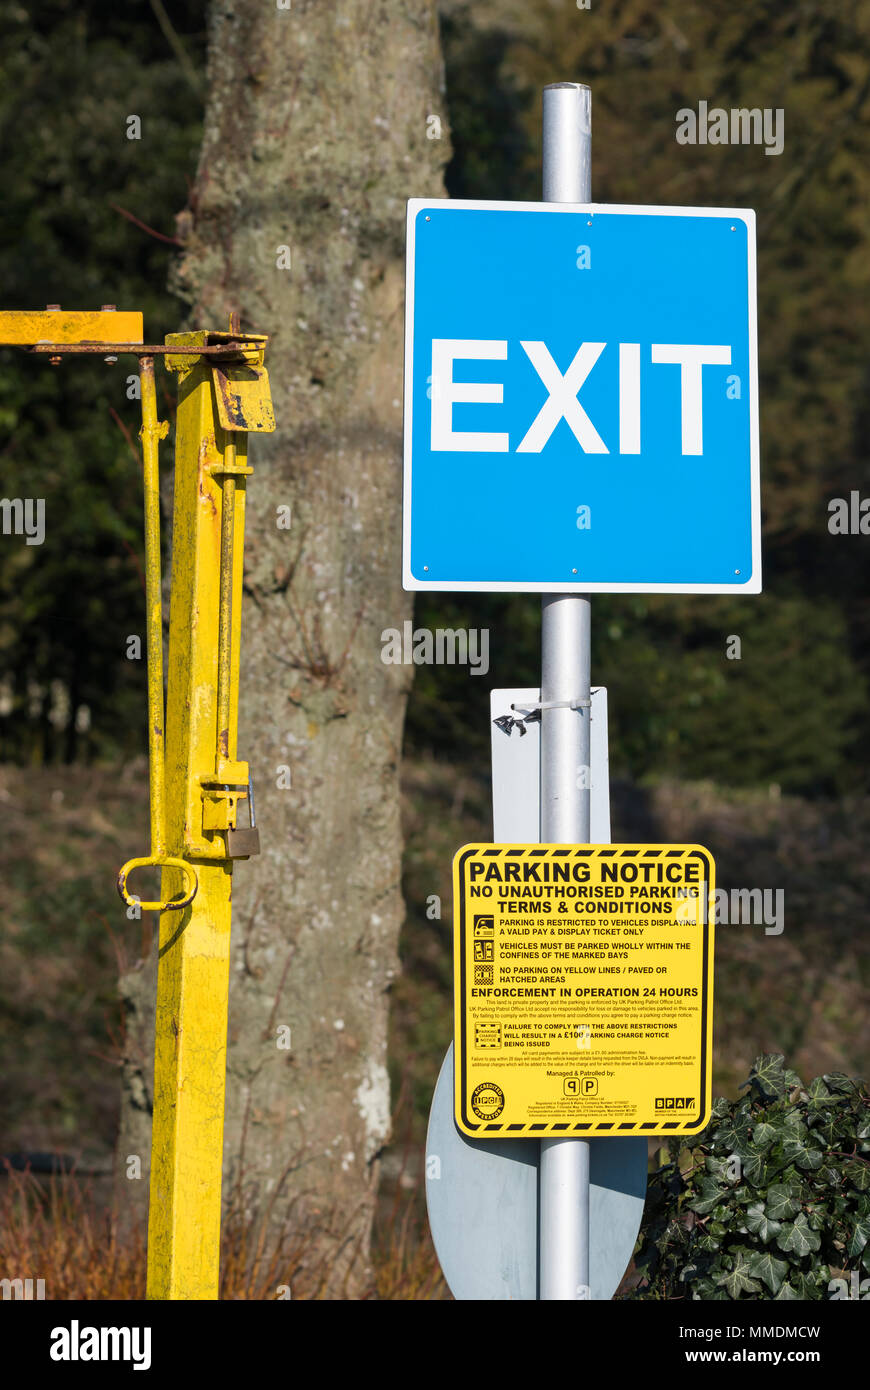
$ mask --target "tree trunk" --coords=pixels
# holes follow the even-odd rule
[[[448,153],[436,9],[432,0],[296,0],[285,10],[254,0],[213,0],[210,11],[208,97],[202,153],[189,210],[178,219],[185,246],[176,279],[197,327],[226,328],[230,309],[240,310],[242,330],[270,334],[267,359],[279,431],[251,438],[238,755],[252,764],[262,855],[235,867],[223,1196],[250,1220],[266,1212],[271,1240],[285,1228],[308,1242],[292,1294],[311,1292],[322,1273],[331,1296],[359,1294],[369,1286],[369,1238],[380,1152],[389,1135],[390,1103],[386,1061],[388,993],[397,969],[397,939],[402,917],[398,769],[410,669],[381,662],[381,632],[411,615],[400,568],[404,205],[405,197],[442,195],[441,170]],[[146,1153],[154,973],[152,963],[123,977],[129,1024],[118,1174],[130,1153]],[[148,1192],[145,1165],[137,1196]]]

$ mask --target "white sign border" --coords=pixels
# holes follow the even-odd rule
[[[409,198],[407,205],[404,391],[403,556],[403,589],[408,592],[469,592],[612,593],[753,594],[762,592],[761,555],[759,410],[758,393],[756,255],[756,217],[753,209],[580,203],[513,202]],[[411,472],[413,388],[412,377],[413,348],[415,227],[417,215],[425,208],[444,210],[532,211],[558,214],[628,214],[645,216],[715,217],[741,219],[747,226],[750,443],[750,488],[752,573],[742,584],[655,584],[554,581],[550,582],[421,580],[411,573]]]

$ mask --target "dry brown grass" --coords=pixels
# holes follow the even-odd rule
[[[141,1231],[121,1237],[118,1223],[111,1213],[101,1212],[91,1184],[73,1176],[53,1176],[45,1180],[7,1168],[0,1196],[0,1272],[5,1278],[44,1279],[46,1298],[61,1300],[143,1299],[145,1295],[145,1241]]]
[[[141,1300],[145,1298],[146,1244],[144,1229],[124,1230],[114,1210],[102,1206],[91,1183],[72,1174],[43,1178],[8,1168],[0,1181],[0,1278],[44,1280],[47,1300]],[[271,1301],[289,1297],[297,1301],[335,1297],[334,1268],[322,1252],[321,1231],[271,1233],[266,1215],[244,1224],[230,1212],[224,1223],[221,1257],[220,1300]],[[378,1300],[427,1300],[448,1297],[416,1193],[397,1188],[395,1201],[386,1221],[381,1221],[372,1252],[373,1281],[367,1296]]]

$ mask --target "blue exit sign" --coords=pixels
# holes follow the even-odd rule
[[[536,204],[410,200],[408,207],[405,390],[404,588],[414,590],[755,593],[761,590],[754,212],[750,210],[607,205]]]

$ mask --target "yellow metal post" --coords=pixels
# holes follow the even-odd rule
[[[248,766],[236,761],[240,626],[247,442],[245,413],[228,419],[219,391],[232,395],[232,366],[222,363],[219,373],[205,358],[168,356],[165,364],[179,375],[176,449],[166,746],[167,840],[169,852],[195,864],[198,883],[196,896],[183,912],[163,911],[160,920],[147,1294],[150,1299],[215,1299],[218,1289],[232,867],[226,840],[236,823],[237,804],[247,796]],[[161,896],[168,901],[183,887],[178,868],[164,868]],[[166,343],[190,346],[217,335],[172,335]],[[259,389],[269,399],[265,370],[258,370]],[[254,363],[262,363],[262,350],[252,352]],[[239,377],[251,377],[250,368],[243,365]],[[271,427],[254,420],[252,428]]]

